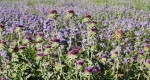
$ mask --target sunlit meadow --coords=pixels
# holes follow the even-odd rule
[[[149,0],[1,0],[0,3],[0,80],[150,80],[150,11]]]

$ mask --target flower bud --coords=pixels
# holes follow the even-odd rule
[[[124,34],[124,31],[122,30],[118,30],[116,31],[115,32],[115,36],[118,40],[119,39],[123,38]]]

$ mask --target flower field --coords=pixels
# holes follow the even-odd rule
[[[150,80],[150,9],[146,8],[141,9],[131,5],[130,6],[122,5],[107,5],[109,4],[98,5],[95,3],[87,1],[86,0],[73,2],[74,1],[63,1],[46,4],[47,3],[37,3],[33,5],[27,1],[20,1],[22,0],[13,2],[7,1],[0,1],[0,80]]]

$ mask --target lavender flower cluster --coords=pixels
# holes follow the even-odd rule
[[[136,79],[141,80],[149,80],[150,74],[149,75],[150,67],[150,11],[146,10],[137,10],[133,7],[115,6],[106,6],[108,5],[98,6],[91,3],[83,2],[61,2],[57,4],[53,5],[48,5],[44,4],[32,6],[27,5],[25,2],[17,2],[13,3],[5,2],[0,2],[0,67],[0,76],[1,80],[66,80],[83,80],[113,80],[111,79],[120,80],[124,79],[127,80],[132,80]]]

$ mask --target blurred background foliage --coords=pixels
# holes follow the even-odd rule
[[[150,11],[150,7],[149,3],[150,5],[150,0],[1,0],[0,1],[3,2],[7,1],[12,2],[12,3],[17,1],[18,2],[22,2],[23,1],[27,2],[27,5],[31,5],[34,6],[36,4],[55,4],[63,1],[66,2],[71,2],[72,1],[72,2],[76,1],[81,2],[79,1],[84,1],[82,2],[86,1],[90,3],[92,2],[96,4],[101,6],[102,5],[111,5],[126,6],[131,6],[136,8],[137,9],[149,9]]]

